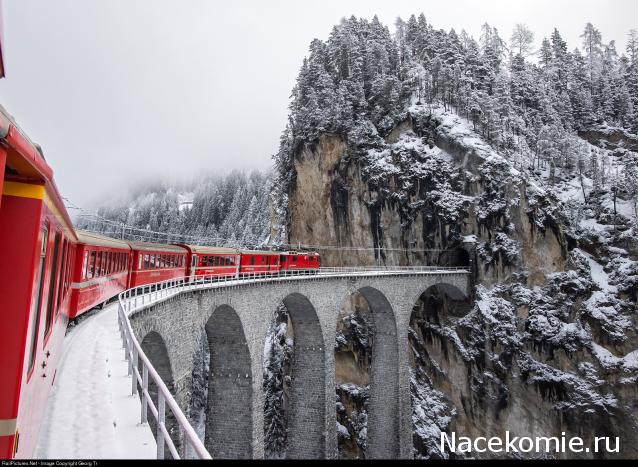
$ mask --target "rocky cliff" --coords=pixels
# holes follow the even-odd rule
[[[570,51],[557,29],[542,44],[539,64],[528,62],[522,54],[508,54],[496,29],[483,24],[480,42],[465,33],[436,29],[422,16],[397,21],[394,35],[377,19],[342,19],[326,41],[313,40],[293,90],[289,119],[275,160],[277,175],[273,197],[271,241],[319,249],[324,265],[433,265],[469,267],[475,290],[469,302],[455,302],[442,291],[430,291],[415,303],[409,332],[414,361],[412,383],[415,457],[461,457],[465,454],[439,451],[440,432],[471,436],[483,435],[582,436],[589,451],[569,454],[534,450],[509,456],[638,457],[638,346],[636,312],[638,288],[638,136],[638,54],[620,58],[612,44],[603,45],[598,31],[589,23],[582,36],[596,41],[605,53]],[[365,378],[337,387],[339,421],[365,412]],[[342,333],[345,341],[336,343],[343,364],[338,374],[363,370],[354,363],[375,359],[357,333]],[[364,416],[338,425],[342,454],[365,457]],[[593,436],[620,437],[619,449],[595,452]]]
[[[636,328],[637,275],[635,226],[629,218],[616,214],[613,226],[610,207],[584,215],[578,224],[571,223],[559,188],[543,186],[496,153],[462,118],[441,108],[414,104],[406,119],[364,155],[354,153],[343,138],[333,134],[321,135],[316,144],[304,146],[294,158],[294,176],[287,215],[288,243],[341,246],[345,249],[322,251],[324,265],[401,264],[435,264],[471,267],[477,291],[471,303],[458,303],[443,294],[432,293],[415,304],[410,334],[414,363],[412,383],[415,457],[449,457],[438,449],[441,430],[473,437],[503,435],[506,430],[519,436],[581,436],[590,447],[595,436],[619,436],[622,444],[618,453],[581,453],[582,457],[635,457],[638,425],[638,358]],[[357,386],[339,385],[337,410],[365,414],[364,380]],[[348,341],[337,343],[338,352],[351,357],[337,358],[346,373],[355,361],[365,361],[371,348],[351,334]],[[361,452],[341,425],[344,450],[359,458]]]

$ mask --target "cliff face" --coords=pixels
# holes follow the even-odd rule
[[[608,206],[583,205],[579,218],[571,220],[562,200],[570,180],[547,186],[524,175],[477,136],[466,121],[444,110],[413,104],[406,119],[378,143],[362,152],[337,135],[323,133],[315,144],[302,147],[295,156],[286,222],[288,243],[343,247],[321,249],[323,265],[409,265],[432,264],[471,267],[477,292],[470,303],[456,303],[442,293],[422,297],[413,312],[410,337],[414,360],[412,383],[415,457],[449,457],[437,449],[441,431],[463,436],[503,436],[506,430],[518,436],[582,436],[589,447],[595,436],[620,436],[620,452],[582,453],[582,457],[638,457],[638,360],[635,307],[638,279],[634,225],[629,218],[612,214]],[[342,386],[337,391],[341,407],[348,406],[348,413],[365,413],[363,398],[350,397]],[[357,349],[357,362],[370,358],[369,348]],[[350,446],[358,457],[364,450]],[[352,350],[346,342],[337,345]]]
[[[476,269],[477,278],[482,284],[506,280],[513,274],[519,274],[523,264],[532,285],[543,283],[546,274],[563,270],[566,257],[566,241],[562,232],[543,211],[540,224],[535,213],[541,209],[534,189],[531,200],[524,179],[509,174],[513,169],[503,161],[486,160],[491,154],[478,153],[441,128],[438,120],[412,115],[385,138],[386,149],[393,152],[388,158],[393,166],[379,177],[365,172],[370,160],[352,157],[344,140],[336,135],[322,135],[317,144],[304,147],[294,161],[295,182],[290,193],[287,222],[288,242],[324,246],[339,246],[339,249],[321,248],[323,264],[327,266],[354,265],[409,265],[432,264],[464,266],[481,258],[481,266]],[[447,178],[452,184],[445,196],[452,198],[430,201],[428,193],[438,189],[432,177]],[[440,166],[426,168],[425,174],[400,158],[411,151],[410,156],[421,165],[429,166],[434,161],[440,161]],[[507,245],[498,233],[508,229]],[[521,246],[520,259],[511,250]]]

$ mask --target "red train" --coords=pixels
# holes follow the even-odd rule
[[[273,275],[281,271],[317,272],[321,264],[318,253],[299,252],[247,251],[182,244],[168,245],[118,240],[83,231],[75,231],[53,179],[53,173],[39,148],[26,137],[0,105],[0,167],[4,175],[0,182],[0,259],[0,376],[0,459],[30,457],[34,450],[49,390],[55,379],[57,365],[68,320],[104,303],[125,289],[181,277],[194,281],[196,277],[241,278],[246,275]]]

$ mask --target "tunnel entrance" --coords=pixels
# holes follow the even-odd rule
[[[445,250],[440,252],[436,265],[444,267],[459,267],[470,268],[470,256],[467,250],[463,248],[459,247],[453,249]]]

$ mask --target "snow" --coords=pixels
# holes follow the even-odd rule
[[[604,270],[602,266],[596,261],[593,258],[590,254],[580,250],[580,251],[587,259],[590,267],[591,273],[592,278],[601,290],[616,293],[618,289],[614,286],[610,285],[609,280],[609,276]]]
[[[140,424],[141,403],[138,396],[131,396],[131,377],[126,374],[128,369],[117,324],[117,304],[111,304],[93,316],[88,317],[69,331],[65,338],[63,354],[58,367],[55,384],[49,397],[43,424],[34,456],[39,459],[54,458],[72,459],[133,458],[156,458],[156,443],[148,424]]]
[[[635,350],[622,357],[617,357],[614,355],[607,349],[595,343],[592,343],[592,351],[594,355],[605,369],[611,369],[615,367],[620,367],[626,372],[638,371],[638,350]]]

